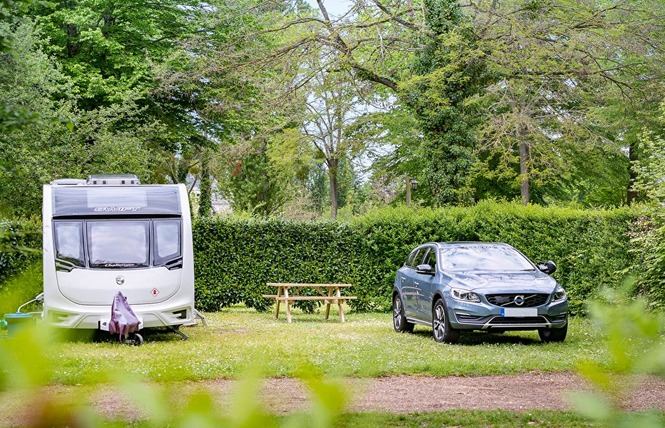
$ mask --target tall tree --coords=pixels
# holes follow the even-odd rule
[[[222,192],[235,210],[248,211],[255,215],[273,215],[279,212],[285,203],[294,193],[296,183],[303,181],[302,165],[308,161],[302,158],[291,159],[287,154],[292,152],[289,146],[300,138],[295,138],[303,110],[304,95],[293,89],[302,64],[309,56],[304,54],[297,62],[291,58],[275,61],[264,61],[275,51],[283,40],[294,36],[287,31],[283,33],[266,30],[266,26],[274,20],[283,20],[302,8],[309,9],[303,2],[274,1],[270,2],[249,2],[245,9],[229,1],[229,6],[217,13],[218,19],[223,22],[231,16],[242,17],[243,24],[207,52],[206,56],[210,59],[204,66],[210,73],[205,80],[226,82],[227,93],[219,96],[226,101],[211,103],[216,111],[206,111],[204,116],[214,113],[214,117],[224,114],[227,134],[220,140],[219,149],[214,171]],[[286,145],[284,150],[279,149],[278,145]]]
[[[472,203],[473,197],[469,172],[476,161],[476,129],[480,121],[481,114],[472,99],[482,92],[490,80],[490,74],[484,62],[484,53],[479,47],[472,21],[464,13],[456,0],[425,0],[423,4],[428,31],[426,44],[415,59],[413,66],[414,75],[403,84],[402,99],[416,114],[423,132],[422,157],[426,164],[426,177],[436,205]]]
[[[642,154],[641,158],[632,165],[637,173],[636,175],[639,179],[633,184],[633,191],[644,194],[649,201],[661,203],[665,200],[665,184],[663,180],[663,173],[665,170],[665,101],[660,108],[661,113],[658,119],[659,126],[655,127],[644,128],[640,136],[640,142]]]
[[[495,161],[494,167],[513,174],[519,184],[522,201],[526,203],[533,199],[533,190],[537,187],[538,199],[554,195],[549,189],[560,189],[570,185],[562,177],[581,179],[588,173],[592,176],[608,172],[607,165],[628,167],[628,160],[619,155],[623,146],[632,147],[639,128],[635,126],[644,116],[639,111],[652,115],[659,96],[663,70],[662,46],[664,7],[661,1],[585,1],[552,0],[541,2],[516,0],[505,2],[483,1],[474,3],[472,12],[485,62],[497,76],[485,93],[488,116],[483,131],[485,158]],[[623,174],[609,174],[613,186],[627,188],[627,173],[625,169]],[[575,161],[581,157],[598,159],[595,172]],[[615,114],[618,108],[622,112],[620,121]]]
[[[133,98],[147,104],[150,89],[155,86],[151,69],[152,63],[164,61],[171,51],[177,47],[178,40],[194,31],[197,27],[196,16],[203,6],[197,1],[162,1],[158,2],[103,0],[76,0],[64,2],[35,2],[29,11],[39,18],[39,22],[49,36],[49,49],[62,65],[64,72],[72,78],[74,89],[80,98],[79,106],[86,110],[92,110],[100,106],[108,106],[119,100]]]
[[[50,134],[56,129],[62,130],[63,126],[58,120],[59,113],[68,111],[68,104],[53,101],[54,95],[67,89],[67,82],[47,55],[38,48],[39,35],[33,23],[27,19],[19,19],[11,24],[4,22],[0,23],[0,37],[7,42],[7,49],[0,53],[0,102],[3,114],[0,120],[0,149],[4,153],[0,162],[0,190],[3,196],[0,207],[4,215],[38,213],[39,200],[34,200],[42,182],[36,182],[30,175],[41,177],[45,165],[52,164],[50,158],[37,150],[44,142],[40,134]]]
[[[158,121],[164,124],[163,132],[158,138],[159,145],[152,147],[172,154],[172,159],[181,159],[192,153],[200,153],[202,146],[215,144],[208,136],[218,137],[219,131],[224,133],[234,119],[223,115],[239,107],[223,109],[234,103],[233,86],[215,76],[207,55],[212,48],[219,46],[219,42],[233,37],[236,26],[228,22],[222,24],[221,18],[227,6],[226,2],[201,2],[196,0],[151,2],[106,0],[77,0],[72,2],[35,3],[31,11],[40,17],[40,23],[49,35],[49,49],[62,65],[62,71],[71,78],[80,109],[90,111],[130,100],[142,109],[138,119],[142,125]],[[167,174],[172,181],[183,177],[181,173]],[[161,171],[166,173],[178,170],[167,165]]]
[[[11,66],[10,62],[12,55],[16,53],[14,44],[15,42],[14,38],[19,32],[11,31],[24,25],[27,21],[21,19],[20,15],[28,6],[31,0],[2,0],[0,3],[0,53],[9,54],[3,58],[3,65],[6,69],[11,70]],[[14,129],[34,121],[37,117],[34,113],[20,106],[12,105],[12,100],[6,100],[7,104],[0,104],[0,132],[4,132],[9,129]]]
[[[339,206],[339,182],[340,162],[349,158],[353,151],[358,149],[358,141],[350,138],[346,131],[347,127],[360,117],[364,111],[359,111],[364,105],[359,98],[356,86],[351,83],[345,73],[323,70],[311,79],[307,87],[310,89],[306,103],[307,112],[304,118],[303,132],[307,141],[314,146],[318,158],[324,161],[328,175],[331,205],[330,209],[331,217],[336,219]]]
[[[97,109],[93,111],[82,111],[76,107],[76,97],[70,97],[72,85],[67,76],[63,75],[51,57],[40,49],[41,33],[30,20],[24,18],[11,27],[0,25],[0,32],[11,31],[11,51],[0,54],[0,103],[15,111],[19,109],[30,112],[32,120],[22,126],[5,126],[0,136],[0,148],[3,152],[3,167],[0,173],[0,191],[3,195],[2,205],[6,215],[36,215],[41,209],[41,185],[55,178],[85,176],[91,173],[135,171],[143,180],[150,176],[149,165],[157,157],[148,153],[147,146],[153,136],[160,134],[161,128],[154,124],[136,125],[136,118],[141,110],[129,100],[111,107]]]

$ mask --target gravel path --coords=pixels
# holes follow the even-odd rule
[[[431,412],[455,409],[467,409],[482,410],[499,409],[519,411],[530,409],[566,410],[571,408],[567,400],[568,394],[573,391],[588,390],[588,386],[575,374],[565,373],[546,374],[538,373],[529,373],[520,375],[500,376],[452,377],[398,376],[373,379],[346,379],[347,390],[353,391],[349,405],[349,410],[358,412],[377,411],[394,413]],[[308,402],[306,390],[297,379],[271,379],[265,381],[264,400],[268,408],[277,413],[285,413],[299,409],[305,409]],[[640,380],[640,385],[632,396],[623,403],[627,410],[659,409],[665,411],[665,379],[648,378]]]
[[[472,409],[481,410],[500,409],[518,411],[533,409],[565,410],[571,409],[567,397],[570,392],[588,389],[587,385],[577,375],[570,373],[528,373],[516,375],[459,377],[396,376],[371,379],[359,379],[349,378],[342,380],[350,394],[347,410],[357,412],[375,411],[396,413],[431,412],[459,409]],[[281,414],[309,410],[309,395],[307,389],[298,379],[275,378],[264,380],[260,399],[265,409],[272,413]],[[107,417],[129,420],[146,417],[139,409],[111,387],[105,386],[94,389],[87,397],[94,408]],[[623,400],[622,405],[626,410],[640,410],[657,409],[665,412],[665,379],[648,377],[636,380],[637,384],[630,396]],[[29,421],[31,417],[40,413],[38,404],[33,401],[28,405],[19,395],[0,394],[0,426],[20,425]],[[179,391],[181,398],[201,389],[208,390],[221,408],[226,406],[237,382],[229,380],[171,383],[171,391]],[[41,397],[66,396],[74,392],[75,387],[61,386],[50,386],[41,391]]]

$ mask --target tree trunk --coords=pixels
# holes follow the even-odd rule
[[[199,205],[198,214],[200,218],[210,217],[212,213],[211,186],[210,170],[209,165],[210,161],[209,154],[206,150],[202,155],[201,162],[201,174],[199,186],[200,193],[199,196]]]
[[[327,161],[328,167],[328,171],[330,187],[331,203],[331,216],[334,221],[337,217],[338,203],[337,174],[338,168],[338,159],[331,159]]]
[[[629,164],[628,168],[629,176],[629,181],[628,185],[626,198],[626,202],[629,206],[636,201],[638,194],[634,189],[634,185],[638,177],[636,172],[633,167],[634,163],[638,160],[637,148],[637,144],[635,142],[631,142],[628,148]]]
[[[188,159],[181,158],[176,160],[177,164],[176,165],[175,177],[173,177],[176,183],[187,183],[187,176],[189,172],[190,165]]]
[[[410,177],[407,176],[406,179],[406,206],[410,206],[411,202],[411,182]]]
[[[75,41],[79,35],[78,27],[74,24],[66,24],[65,30],[68,36],[67,41],[66,48],[68,57],[72,58],[78,54],[80,50],[80,43]]]
[[[265,210],[265,213],[268,214],[271,210],[270,196],[269,179],[268,175],[264,172],[265,173],[261,174],[260,189],[257,196],[259,201],[262,205]],[[263,161],[269,162],[267,159],[267,144],[266,140],[261,140],[257,155]]]
[[[528,143],[522,142],[519,147],[520,157],[520,189],[521,193],[522,201],[524,205],[528,205],[530,200],[529,181],[528,172],[528,164],[530,153]]]

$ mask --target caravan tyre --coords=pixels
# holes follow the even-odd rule
[[[133,342],[132,344],[135,346],[141,346],[144,342],[143,336],[135,332]]]

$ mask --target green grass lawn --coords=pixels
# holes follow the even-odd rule
[[[505,374],[535,371],[550,372],[575,370],[581,358],[604,359],[604,349],[598,346],[598,337],[587,320],[572,319],[568,337],[564,343],[542,344],[536,332],[509,332],[501,335],[476,332],[465,335],[458,345],[438,344],[431,338],[431,329],[417,325],[414,334],[398,334],[393,331],[390,313],[348,313],[347,322],[341,324],[332,312],[331,321],[325,322],[323,313],[306,314],[296,311],[292,325],[281,316],[276,321],[272,313],[260,313],[241,306],[206,315],[208,327],[197,326],[183,329],[190,339],[183,342],[173,333],[145,333],[146,344],[139,347],[86,339],[71,340],[55,344],[51,351],[54,367],[52,382],[67,384],[103,382],[103,374],[119,368],[150,381],[193,380],[240,377],[249,370],[258,370],[266,377],[295,376],[305,367],[317,373],[335,376],[372,377],[403,374],[422,374],[435,376]]]
[[[595,426],[589,420],[573,412],[536,411],[520,412],[511,412],[498,410],[492,411],[476,411],[456,410],[454,411],[423,413],[416,413],[405,415],[400,415],[380,413],[364,413],[344,414],[334,427],[341,428],[381,427],[386,428],[404,428],[465,427],[476,427],[480,428],[493,427],[541,427],[545,428],[562,427],[588,427]]]
[[[567,340],[562,343],[541,343],[536,332],[511,332],[503,334],[471,333],[463,335],[459,345],[439,344],[432,339],[431,329],[417,325],[414,334],[398,334],[393,331],[391,313],[347,313],[347,323],[340,323],[335,313],[331,313],[331,321],[325,322],[323,313],[307,314],[295,310],[293,324],[287,323],[282,313],[277,321],[272,313],[262,313],[243,307],[235,307],[206,315],[208,325],[183,328],[190,340],[183,341],[173,333],[144,330],[145,345],[137,347],[119,343],[106,334],[54,342],[46,348],[47,357],[38,355],[39,346],[21,342],[21,336],[4,341],[9,348],[22,349],[30,367],[44,367],[33,371],[38,383],[76,385],[68,391],[83,397],[91,395],[101,382],[117,383],[111,377],[120,373],[133,382],[157,383],[175,403],[189,399],[185,389],[196,389],[196,382],[184,388],[176,381],[192,381],[223,378],[244,379],[250,373],[266,377],[287,377],[303,375],[303,369],[326,378],[339,376],[362,377],[378,377],[388,375],[428,375],[432,376],[510,374],[537,371],[546,372],[575,371],[582,359],[605,360],[609,357],[600,335],[586,319],[572,319]],[[457,410],[444,412],[403,414],[369,413],[344,413],[335,418],[334,427],[381,426],[385,427],[496,426],[508,427],[537,426],[547,427],[594,426],[591,422],[576,413],[533,410],[522,412]],[[271,421],[270,426],[315,426],[307,421],[308,415],[282,417],[266,415]],[[22,400],[5,391],[5,397],[14,398],[0,406],[1,412],[10,412]],[[132,421],[133,426],[155,426],[153,421]],[[110,426],[126,426],[128,421],[103,421]],[[180,416],[184,410],[173,409],[167,412]],[[135,383],[127,388],[143,388]],[[162,402],[162,410],[170,408]],[[246,426],[262,427],[261,423]]]
[[[579,415],[572,412],[536,411],[523,412],[491,411],[472,411],[457,410],[442,412],[402,414],[372,413],[350,413],[340,415],[333,424],[333,428],[364,428],[371,427],[394,428],[430,428],[453,427],[481,428],[494,427],[515,428],[532,427],[536,428],[577,427],[592,427],[596,425]],[[315,426],[307,417],[290,418],[276,417],[270,419],[270,423],[282,426],[302,426],[306,427]],[[117,423],[108,425],[121,427],[128,426],[124,420]],[[137,422],[129,426],[142,427],[151,425],[142,422]],[[293,423],[294,419],[301,423]]]

